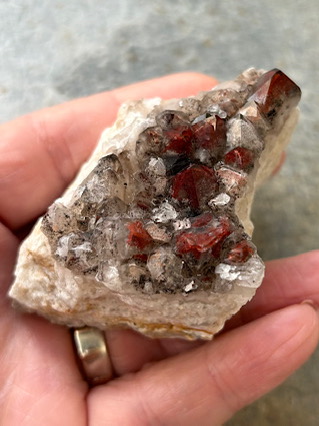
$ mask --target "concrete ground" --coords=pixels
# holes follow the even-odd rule
[[[253,215],[256,226],[255,238],[262,256],[266,259],[288,256],[317,248],[319,233],[318,211],[319,207],[318,189],[319,185],[319,147],[317,136],[319,129],[318,111],[319,99],[319,8],[317,0],[269,0],[265,2],[231,0],[222,2],[215,0],[185,1],[108,0],[22,0],[10,1],[0,0],[0,122],[5,121],[27,112],[70,99],[143,79],[183,70],[195,70],[215,75],[221,80],[231,78],[249,66],[267,68],[280,67],[299,84],[303,91],[300,123],[289,148],[287,162],[281,173],[258,193]],[[310,426],[319,424],[319,372],[317,367],[319,351],[311,360],[279,388],[238,414],[228,425],[269,425]]]

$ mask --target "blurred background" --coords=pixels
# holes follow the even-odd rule
[[[301,86],[303,93],[300,122],[289,148],[285,167],[257,195],[253,213],[256,228],[254,239],[264,260],[293,255],[317,248],[319,237],[319,165],[319,112],[319,0],[270,0],[266,1],[242,0],[219,1],[215,0],[163,0],[159,1],[133,0],[20,0],[11,1],[0,0],[0,123],[33,110],[133,82],[178,71],[192,70],[211,74],[222,80],[231,79],[249,66],[268,69],[279,67]],[[317,367],[319,356],[319,350],[310,361],[279,388],[236,415],[227,425],[300,425],[307,426],[319,424],[319,371]]]

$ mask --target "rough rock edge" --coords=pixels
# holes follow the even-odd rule
[[[29,237],[21,245],[15,273],[16,279],[9,293],[16,306],[31,312],[36,312],[54,322],[75,327],[89,325],[101,328],[114,327],[129,327],[149,336],[156,337],[174,337],[210,339],[221,329],[226,321],[254,296],[256,289],[261,283],[264,273],[263,263],[257,255],[250,260],[253,283],[249,279],[249,271],[235,279],[233,289],[229,292],[221,294],[202,292],[185,295],[173,295],[159,294],[151,296],[132,291],[122,294],[112,291],[101,283],[91,278],[75,275],[69,270],[61,266],[52,258],[48,241],[40,229],[41,217]],[[117,120],[113,126],[104,131],[96,148],[90,159],[82,167],[78,175],[62,197],[64,203],[68,203],[74,190],[94,167],[99,158],[112,152],[120,152],[124,147],[133,149],[138,135],[146,128],[154,125],[154,119],[146,117],[156,105],[157,110],[172,109],[180,110],[179,99],[166,101],[157,98],[126,103],[120,109]],[[266,147],[259,160],[260,166],[249,178],[246,194],[236,202],[236,213],[244,226],[247,233],[252,234],[253,227],[249,217],[254,193],[257,186],[269,177],[279,160],[282,151],[288,143],[298,118],[298,110],[294,109],[278,135],[269,133],[266,140]]]

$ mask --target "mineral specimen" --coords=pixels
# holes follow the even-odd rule
[[[103,328],[111,326],[129,326],[151,336],[161,336],[209,339],[223,327],[225,321],[253,296],[263,277],[264,266],[251,240],[252,226],[249,215],[256,185],[269,176],[279,160],[281,151],[289,139],[297,118],[296,106],[300,99],[301,91],[283,72],[248,69],[234,80],[191,98],[168,101],[156,99],[133,102],[122,106],[118,120],[112,128],[105,131],[95,152],[66,193],[51,206],[21,247],[16,273],[16,280],[9,295],[24,308],[70,326],[91,325]]]

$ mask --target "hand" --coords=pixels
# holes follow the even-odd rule
[[[43,110],[0,126],[0,278],[1,282],[0,315],[0,416],[3,426],[25,425],[94,425],[218,425],[226,421],[238,410],[278,385],[304,362],[314,350],[318,342],[319,322],[315,309],[309,304],[300,302],[311,299],[315,305],[319,303],[319,251],[292,258],[269,262],[265,279],[255,298],[228,323],[225,331],[211,342],[191,342],[175,339],[152,340],[132,331],[107,331],[106,336],[116,377],[107,384],[89,389],[78,370],[69,332],[65,327],[54,325],[34,315],[24,314],[13,310],[6,295],[10,282],[22,231],[40,215],[54,199],[60,195],[92,150],[102,129],[113,122],[120,103],[128,99],[157,96],[166,98],[186,96],[211,87],[216,83],[212,78],[198,74],[185,73],[161,78],[70,102],[64,105]]]

